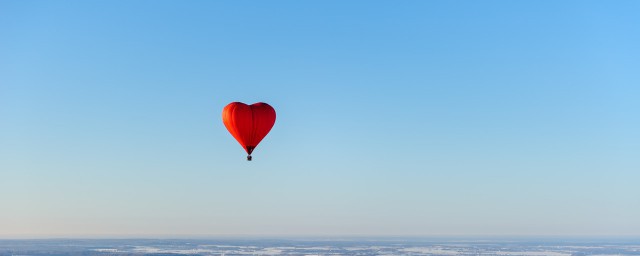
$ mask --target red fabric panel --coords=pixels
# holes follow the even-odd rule
[[[271,130],[276,120],[276,112],[270,105],[260,102],[249,105],[239,102],[233,102],[224,107],[222,114],[223,124],[232,135],[242,146],[249,155],[251,155],[252,151]]]

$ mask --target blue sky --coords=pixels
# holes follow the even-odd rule
[[[0,1],[0,237],[100,236],[285,235],[579,235],[614,236],[640,234],[640,60],[640,2],[632,1],[191,1]],[[226,131],[220,118],[222,108],[233,100],[248,103],[263,101],[274,106],[279,116],[273,130],[254,151],[254,162],[245,161],[245,152]]]

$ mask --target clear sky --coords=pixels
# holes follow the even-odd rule
[[[0,237],[56,236],[315,235],[640,235],[640,14],[640,1],[0,1]],[[263,101],[274,106],[279,117],[272,131],[255,150],[252,163],[221,122],[221,109],[233,100],[248,103]]]

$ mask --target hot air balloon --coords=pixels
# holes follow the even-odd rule
[[[225,126],[231,134],[240,144],[244,148],[248,155],[246,160],[251,161],[252,159],[251,153],[261,141],[271,130],[276,120],[276,113],[273,107],[272,107],[266,103],[260,102],[249,105],[239,102],[233,102],[224,107],[222,114],[222,119]]]

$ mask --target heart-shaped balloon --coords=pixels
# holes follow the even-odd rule
[[[269,104],[260,102],[249,105],[239,102],[233,102],[224,107],[222,114],[223,123],[227,129],[246,151],[248,153],[247,160],[251,161],[251,154],[255,148],[270,131],[275,123],[276,117],[276,112]]]

